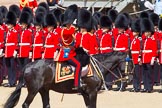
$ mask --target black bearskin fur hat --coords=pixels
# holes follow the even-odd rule
[[[71,5],[65,10],[64,15],[64,20],[63,25],[70,24],[72,24],[73,23],[75,19],[77,19],[78,12],[78,8],[76,4],[72,4],[74,5]]]
[[[94,18],[95,18],[98,24],[100,23],[100,19],[102,15],[102,13],[100,12],[94,12],[93,17]]]
[[[45,20],[46,26],[53,26],[55,29],[57,26],[56,19],[54,15],[51,13],[50,13],[46,15]]]
[[[127,29],[128,29],[129,22],[127,18],[124,14],[119,14],[116,19],[115,22],[115,27],[118,28],[122,28],[126,30]]]
[[[34,25],[37,25],[42,26],[40,25],[44,26],[44,21],[45,17],[43,12],[38,12],[40,13],[37,13],[34,19]]]
[[[15,13],[18,19],[20,17],[21,11],[18,5],[13,4],[13,6],[12,4],[9,8],[9,12],[10,11],[16,12]]]
[[[162,19],[160,19],[158,23],[158,27],[161,32],[162,30]]]
[[[78,17],[78,27],[87,29],[89,32],[92,28],[92,17],[91,12],[87,10],[82,8],[82,9],[79,10]]]
[[[158,17],[160,16],[155,13],[151,13],[149,16],[150,20],[153,22],[154,26],[158,26],[158,22],[160,18]]]
[[[111,29],[112,27],[112,23],[109,17],[105,15],[101,17],[100,20],[100,24],[101,28],[107,28]]]
[[[39,3],[38,7],[41,6],[45,8],[48,13],[49,11],[49,6],[46,2],[42,2],[40,3]]]
[[[140,25],[140,19],[135,19],[134,21],[133,19],[131,26],[131,30],[134,32],[139,32],[139,34],[141,30]]]
[[[6,17],[5,21],[6,19],[5,23],[7,24],[11,24],[15,26],[16,24],[17,19],[16,18],[16,14],[14,12],[10,11],[9,11],[6,16]]]
[[[29,12],[25,12],[25,11],[21,13],[19,21],[20,24],[25,23],[25,24],[30,25],[31,21],[31,16]]]
[[[54,9],[52,12],[54,15],[58,23],[59,21],[60,23],[60,16],[62,13],[63,12],[59,9]]]
[[[36,14],[42,12],[40,13],[44,13],[45,16],[47,13],[47,11],[44,7],[40,6],[36,9],[35,15]]]
[[[3,23],[3,15],[0,11],[0,25],[4,24]]]
[[[154,26],[151,20],[147,18],[143,18],[143,20],[142,18],[140,22],[141,30],[142,34],[144,32],[152,32],[153,34],[154,30]]]
[[[8,12],[8,11],[7,7],[4,6],[0,6],[0,11],[3,15],[4,20],[5,19]]]
[[[114,23],[118,15],[118,11],[113,9],[111,9],[107,12],[109,13],[107,14],[110,19],[112,22],[113,23]]]
[[[139,18],[149,18],[149,16],[148,12],[144,11],[145,12],[141,12],[139,16]]]

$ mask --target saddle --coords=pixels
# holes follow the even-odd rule
[[[55,83],[57,83],[69,80],[74,79],[75,69],[75,67],[71,65],[70,65],[66,62],[57,62],[56,67]],[[89,77],[93,76],[93,74],[92,69],[90,65],[87,65],[83,67],[82,66],[81,77]]]

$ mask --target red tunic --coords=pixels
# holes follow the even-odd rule
[[[44,51],[44,58],[47,59],[51,59],[52,58],[53,60],[54,56],[54,53],[59,46],[59,36],[55,31],[55,30],[52,32],[48,33],[45,40]]]
[[[151,38],[146,38],[143,42],[142,58],[142,63],[150,63],[152,58],[152,57],[156,57],[157,55],[157,44],[155,39]]]
[[[10,30],[9,29],[6,36],[5,45],[5,56],[6,58],[11,57],[13,57],[14,51],[15,49],[16,51],[18,40],[18,35],[16,30],[14,29]]]
[[[34,39],[32,53],[32,59],[41,58],[42,56],[43,40],[43,31],[35,31],[34,34]]]
[[[29,57],[29,52],[31,51],[32,37],[32,33],[31,29],[26,29],[22,31],[20,35],[19,51],[19,57]]]
[[[131,45],[131,51],[133,62],[134,64],[138,64],[138,60],[140,53],[140,49],[141,51],[140,47],[140,43],[141,43],[139,38],[137,37],[136,37],[132,40]]]
[[[3,27],[1,25],[0,27],[0,49],[3,49],[4,47],[4,32],[5,32]]]

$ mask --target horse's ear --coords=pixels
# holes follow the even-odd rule
[[[78,47],[80,48],[76,48],[75,51],[77,55],[77,60],[81,63],[82,67],[83,67],[89,64],[90,62],[90,56],[84,51],[82,47]]]

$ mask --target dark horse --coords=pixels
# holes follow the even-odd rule
[[[23,70],[23,72],[24,74],[20,77],[18,85],[17,85],[15,90],[8,99],[4,106],[4,108],[13,108],[17,104],[20,97],[21,91],[22,86],[23,88],[24,80],[27,88],[28,94],[22,106],[24,108],[29,108],[29,106],[38,92],[42,96],[43,108],[50,108],[49,99],[49,90],[53,90],[60,93],[70,93],[70,94],[74,93],[78,93],[78,91],[76,90],[72,90],[72,89],[74,82],[73,80],[70,80],[59,83],[55,83],[55,78],[56,62],[52,60],[40,60],[27,64]],[[82,80],[84,84],[87,84],[85,86],[79,89],[79,91],[83,97],[84,99],[85,104],[87,108],[96,108],[97,94],[98,90],[101,88],[103,80],[94,72],[94,75],[91,77],[83,77]],[[88,55],[81,52],[83,52],[82,50],[78,50],[77,57],[81,58],[79,59],[82,65],[82,66],[88,63],[87,61],[89,61],[89,56],[85,56]]]
[[[127,59],[129,55],[129,58],[131,58],[131,57],[130,53],[119,52],[117,51],[112,51],[114,52],[103,54],[101,54],[93,56],[96,60],[96,61],[98,64],[105,79],[108,75],[108,81],[106,80],[106,84],[108,88],[115,83],[118,85],[118,90],[124,91],[126,86],[126,82],[130,82],[128,81],[132,80],[132,76],[134,69],[133,61],[130,59],[129,60]],[[125,63],[127,62],[128,64]],[[113,76],[113,80],[112,78]]]

